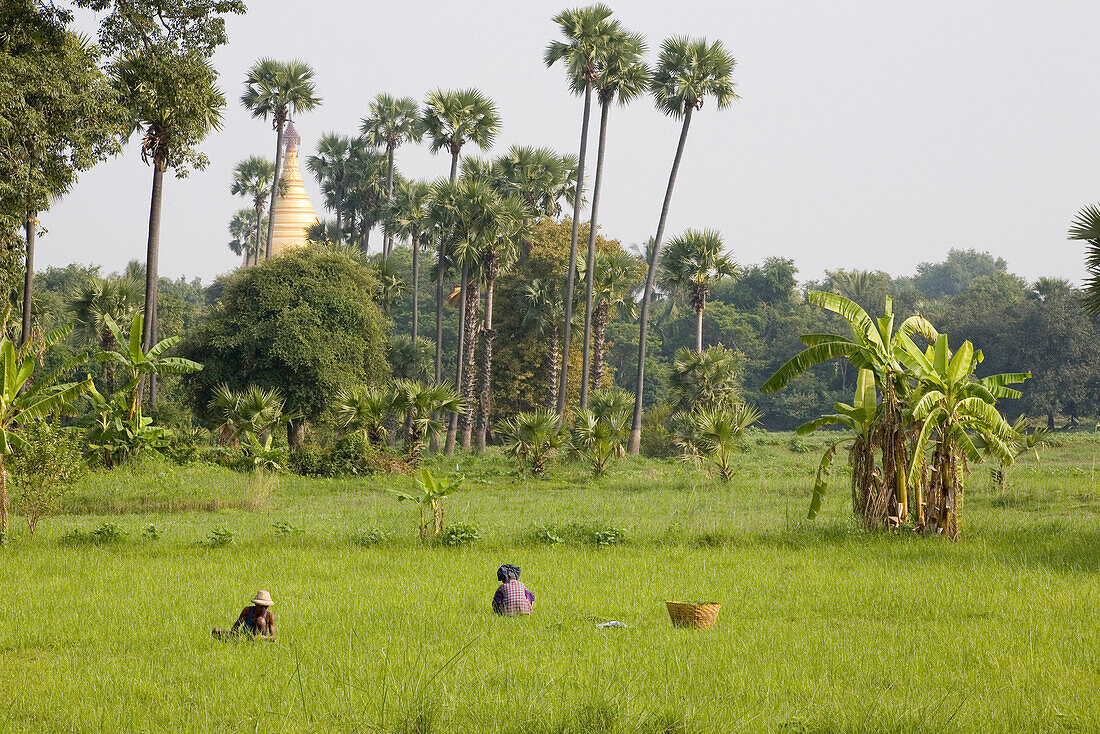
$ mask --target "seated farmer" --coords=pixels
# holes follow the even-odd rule
[[[506,616],[531,614],[534,604],[534,594],[519,580],[520,568],[511,564],[505,564],[498,569],[497,575],[501,583],[494,596],[492,603],[493,612]]]
[[[268,591],[262,590],[257,592],[255,596],[251,601],[252,606],[243,609],[230,631],[220,628],[214,628],[212,633],[215,638],[224,639],[239,635],[249,635],[256,639],[275,640],[273,613],[269,609],[274,603]]]

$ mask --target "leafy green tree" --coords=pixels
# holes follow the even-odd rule
[[[680,295],[689,301],[696,315],[696,330],[695,351],[702,352],[703,315],[712,283],[737,274],[737,264],[724,253],[721,235],[715,230],[689,230],[672,239],[660,257],[658,279],[662,287],[674,294]]]
[[[596,170],[592,192],[585,280],[585,315],[582,348],[582,361],[580,407],[587,407],[593,346],[592,341],[595,302],[594,297],[596,254],[599,203],[602,184],[609,110],[616,99],[621,106],[646,93],[650,83],[651,73],[643,59],[647,46],[641,35],[622,32],[614,34],[599,62],[596,90],[601,110]],[[598,377],[594,382],[598,386]]]
[[[412,97],[395,98],[388,94],[382,93],[376,95],[370,106],[370,116],[362,120],[360,130],[370,144],[385,149],[387,158],[386,179],[386,204],[393,200],[394,182],[394,160],[396,148],[407,142],[419,142],[424,132],[421,126],[419,106],[417,101]],[[388,258],[392,245],[392,235],[387,232],[383,247],[383,257]]]
[[[29,446],[22,434],[23,427],[44,418],[69,404],[81,395],[93,389],[90,377],[79,383],[59,383],[64,370],[57,370],[32,379],[39,354],[45,354],[69,334],[71,327],[56,330],[45,337],[40,345],[33,339],[18,347],[6,333],[6,326],[0,330],[0,546],[7,544],[9,503],[5,459],[15,449],[27,450]]]
[[[430,150],[434,153],[445,149],[451,154],[450,183],[454,184],[458,174],[459,160],[463,146],[469,141],[484,151],[491,146],[500,128],[500,120],[495,103],[478,90],[470,89],[449,91],[435,90],[428,94],[422,111],[421,126],[429,141]],[[444,299],[443,287],[447,258],[445,237],[441,237],[437,261],[435,304],[436,308],[436,326],[435,381],[440,382],[442,378],[443,303]],[[433,201],[437,193],[433,188]]]
[[[608,53],[610,44],[623,34],[618,21],[611,19],[612,10],[604,4],[565,10],[554,17],[565,39],[551,42],[545,50],[544,61],[549,68],[560,61],[566,68],[567,77],[572,93],[583,95],[583,109],[572,222],[569,259],[564,296],[564,315],[562,372],[556,406],[558,416],[564,415],[570,340],[581,204],[584,190],[584,172],[591,110],[592,92],[598,77],[600,63]]]
[[[502,437],[505,454],[516,459],[520,470],[528,469],[532,476],[540,476],[544,473],[547,461],[565,445],[567,438],[560,417],[553,412],[543,409],[522,413],[498,423],[497,432]]]
[[[374,149],[362,136],[351,140],[349,154],[349,160],[344,219],[349,222],[349,242],[357,242],[362,253],[368,254],[370,232],[379,221],[385,221],[386,210],[385,183],[385,154]]]
[[[122,115],[108,81],[99,67],[99,50],[85,38],[65,29],[72,15],[49,4],[25,0],[11,0],[0,11],[0,98],[0,210],[19,222],[24,233],[21,344],[31,336],[33,307],[34,261],[40,214],[75,185],[78,174],[118,150]]]
[[[49,422],[40,420],[23,427],[24,445],[12,453],[8,470],[18,490],[18,507],[27,522],[29,535],[33,538],[40,520],[56,511],[61,498],[70,482],[81,474],[85,468],[80,444],[70,431]]]
[[[283,62],[264,57],[255,63],[248,73],[245,83],[246,87],[240,101],[253,117],[267,119],[270,115],[276,135],[275,180],[270,192],[270,201],[268,209],[268,229],[265,247],[265,257],[270,258],[272,254],[273,225],[275,213],[276,195],[282,170],[283,140],[286,123],[293,114],[309,111],[319,106],[322,100],[317,94],[313,80],[314,72],[305,62],[298,60]]]
[[[1006,272],[1007,264],[1003,258],[995,258],[988,253],[972,250],[950,249],[944,262],[935,264],[926,262],[919,264],[913,282],[917,289],[927,298],[932,299],[961,294],[966,291],[975,279],[985,276],[992,276]]]
[[[668,116],[682,120],[681,131],[660,215],[641,303],[637,369],[636,398],[629,448],[631,454],[637,454],[640,446],[649,309],[656,278],[657,264],[674,187],[693,113],[701,109],[705,98],[712,97],[718,110],[729,107],[737,97],[731,75],[735,62],[720,40],[709,44],[703,39],[692,40],[682,37],[672,37],[663,42],[651,85],[657,108]]]
[[[246,10],[243,0],[74,0],[76,6],[107,13],[100,26],[99,37],[101,47],[109,54],[122,53],[149,52],[158,47],[167,51],[190,51],[208,57],[228,41],[224,14],[244,14]]]
[[[288,442],[294,450],[302,444],[306,421],[316,421],[332,407],[339,390],[362,384],[372,384],[386,376],[384,319],[377,304],[363,295],[378,288],[369,266],[346,248],[317,246],[297,249],[231,276],[216,306],[191,330],[184,345],[184,353],[205,365],[203,372],[184,378],[197,412],[204,412],[215,388],[223,383],[238,391],[252,384],[268,389],[277,388],[286,396],[286,410],[299,417],[287,424]]]
[[[251,156],[238,163],[234,171],[234,179],[230,189],[233,195],[251,198],[254,212],[253,220],[255,235],[252,245],[246,253],[245,264],[254,264],[259,261],[259,255],[263,248],[261,230],[264,217],[265,200],[269,197],[275,176],[275,164],[269,160],[260,156]]]

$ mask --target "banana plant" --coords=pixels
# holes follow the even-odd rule
[[[876,423],[878,405],[874,377],[872,370],[862,369],[858,373],[853,404],[837,403],[833,406],[837,413],[825,415],[799,426],[796,430],[797,435],[808,435],[822,426],[839,425],[847,427],[852,433],[832,443],[826,450],[816,470],[812,496],[807,518],[814,519],[820,511],[822,499],[826,492],[833,460],[840,446],[847,442],[852,442],[849,457],[849,463],[852,469],[852,488],[853,512],[862,517],[864,508],[860,507],[861,498],[865,495],[859,491],[860,486],[876,481],[875,470],[874,446],[872,436]]]
[[[927,493],[923,505],[925,517],[918,516],[917,527],[957,540],[960,532],[958,511],[961,506],[965,477],[969,472],[969,465],[983,460],[982,448],[1006,466],[1014,463],[1020,436],[995,407],[998,398],[1018,398],[1022,394],[1011,386],[1030,378],[1030,373],[1008,373],[976,378],[974,372],[983,359],[982,353],[965,340],[955,352],[950,351],[946,335],[939,335],[934,344],[922,352],[907,336],[900,339],[904,352],[902,357],[917,379],[917,386],[910,398],[911,418],[920,428],[913,450],[908,472],[909,484],[918,484],[924,472],[928,471]]]
[[[14,450],[28,447],[25,440],[20,434],[20,426],[42,418],[72,403],[76,398],[92,389],[92,382],[90,377],[81,382],[60,383],[60,377],[70,369],[70,364],[33,380],[37,356],[47,352],[71,332],[71,325],[47,334],[39,345],[33,338],[18,348],[8,335],[0,339],[0,545],[5,545],[8,531],[8,508],[7,475],[4,460]]]
[[[415,480],[413,489],[408,490],[392,489],[385,490],[399,501],[409,500],[418,506],[420,511],[420,522],[419,533],[422,541],[427,542],[440,535],[444,531],[445,521],[442,500],[459,489],[463,482],[462,477],[450,480],[435,477],[427,468],[422,468]],[[426,518],[426,511],[430,508],[432,517]]]
[[[122,390],[130,393],[127,419],[132,420],[140,413],[141,394],[145,379],[152,375],[193,373],[202,369],[202,364],[180,357],[167,357],[162,355],[180,341],[180,337],[171,337],[158,342],[146,352],[141,347],[143,323],[143,316],[139,314],[132,319],[129,335],[124,334],[118,323],[108,315],[103,318],[118,346],[113,351],[103,351],[96,355],[96,360],[114,363],[122,368],[130,377],[129,383]]]

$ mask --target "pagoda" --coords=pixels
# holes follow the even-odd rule
[[[272,231],[272,255],[279,255],[288,248],[307,244],[307,228],[320,221],[305,188],[300,172],[297,149],[301,139],[294,126],[292,121],[288,121],[285,133],[285,151],[281,178],[285,185],[285,191],[276,195]]]

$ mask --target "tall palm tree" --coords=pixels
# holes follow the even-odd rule
[[[386,202],[392,200],[394,187],[394,160],[396,148],[406,142],[419,142],[423,135],[418,102],[412,97],[395,98],[388,94],[379,93],[370,105],[370,117],[363,119],[361,125],[361,132],[372,145],[385,148],[387,157]],[[386,233],[383,246],[383,256],[388,258],[392,245],[392,234]]]
[[[389,214],[387,224],[393,234],[407,238],[412,250],[412,299],[411,336],[414,341],[418,338],[419,268],[420,242],[430,232],[429,209],[431,187],[426,181],[404,180],[399,183],[389,204]]]
[[[139,280],[124,276],[94,278],[80,285],[69,297],[66,303],[66,310],[74,323],[74,334],[81,343],[105,352],[113,351],[119,346],[114,335],[107,325],[108,318],[120,322],[131,321],[142,306],[142,284]],[[103,374],[107,389],[112,389],[115,372],[114,363],[105,362]]]
[[[636,455],[640,448],[646,343],[650,302],[655,284],[657,263],[676,178],[693,113],[702,109],[705,98],[712,97],[718,109],[724,109],[737,99],[732,73],[735,62],[720,40],[708,44],[705,39],[674,37],[663,42],[651,88],[657,108],[669,116],[683,121],[680,134],[654,240],[654,257],[650,258],[649,267],[641,304],[638,365],[635,405],[629,444],[629,452]]]
[[[590,381],[590,391],[603,390],[604,364],[607,348],[606,328],[611,318],[635,319],[637,302],[634,298],[634,290],[641,280],[639,261],[625,252],[620,251],[608,254],[597,253],[595,259],[593,294],[594,306],[592,321],[592,359]]]
[[[1093,315],[1100,315],[1100,206],[1094,204],[1086,207],[1079,212],[1069,231],[1069,239],[1087,241],[1086,260],[1086,266],[1088,277],[1085,282],[1083,304],[1087,311]]]
[[[366,254],[369,250],[369,238],[370,232],[378,221],[383,218],[385,163],[385,156],[370,144],[361,136],[350,141],[348,173],[345,195],[345,218],[349,223],[349,242],[358,244],[362,253]]]
[[[598,66],[607,51],[610,41],[621,33],[618,22],[610,18],[612,10],[602,3],[586,7],[566,10],[553,17],[554,22],[559,25],[565,40],[552,41],[545,50],[544,60],[548,68],[560,61],[565,65],[571,91],[584,97],[583,108],[571,234],[570,253],[564,298],[565,309],[564,318],[562,372],[555,411],[561,416],[564,410],[574,283],[576,266],[581,201],[583,197],[583,182],[593,86],[598,77]]]
[[[347,137],[332,133],[324,133],[319,140],[317,154],[308,157],[306,163],[308,168],[317,180],[326,199],[326,204],[335,212],[336,242],[342,242],[342,216],[344,211],[348,180],[352,174],[351,167],[352,141]]]
[[[699,230],[689,229],[672,239],[661,255],[658,267],[660,272],[658,278],[663,289],[686,298],[696,313],[696,352],[702,352],[702,327],[704,310],[711,285],[724,278],[737,275],[737,264],[723,252],[722,236],[717,230],[709,229]]]
[[[601,109],[598,141],[596,171],[592,190],[586,275],[584,333],[582,344],[582,376],[580,396],[580,407],[587,408],[590,379],[590,362],[594,301],[594,269],[596,262],[596,239],[598,228],[598,213],[605,155],[609,110],[614,102],[625,105],[645,93],[649,86],[651,73],[643,58],[647,48],[644,39],[638,34],[621,33],[615,35],[609,44],[607,52],[599,64],[596,90]]]
[[[143,163],[152,164],[153,174],[147,246],[142,346],[148,351],[157,341],[158,270],[163,178],[164,172],[171,167],[180,175],[191,165],[202,169],[208,160],[194,149],[209,132],[220,130],[225,98],[216,86],[217,72],[207,60],[198,54],[149,54],[127,56],[114,65],[112,71],[113,81],[127,115],[130,135],[140,130],[142,134],[140,150]],[[155,407],[156,397],[155,374],[150,374],[150,405]]]
[[[258,156],[252,156],[239,162],[234,172],[234,180],[231,186],[231,193],[238,196],[251,197],[255,215],[256,234],[254,263],[258,261],[261,239],[261,227],[265,205],[265,201],[270,195],[275,172],[275,164],[268,159]]]
[[[283,137],[286,122],[299,112],[309,111],[319,106],[322,100],[317,94],[313,80],[314,71],[308,64],[299,60],[280,62],[270,58],[263,58],[253,65],[246,78],[246,88],[240,99],[243,106],[250,111],[253,117],[267,119],[270,115],[276,135],[275,180],[270,193],[267,236],[265,246],[265,257],[270,258],[272,254],[273,225],[275,213],[276,193],[281,173],[283,150]]]
[[[477,429],[475,447],[479,452],[485,448],[487,431],[490,424],[493,341],[496,334],[493,327],[495,281],[500,269],[508,267],[518,256],[521,242],[530,235],[530,213],[525,202],[517,197],[510,196],[500,199],[494,214],[496,221],[485,248],[483,269],[485,284],[485,309],[484,322],[480,330],[482,352],[480,370]]]
[[[427,95],[422,113],[421,122],[424,133],[429,138],[430,150],[434,153],[445,149],[451,154],[450,179],[452,183],[457,179],[460,156],[463,146],[469,141],[484,151],[491,146],[500,128],[500,120],[495,103],[478,90],[471,88],[451,91],[434,90]],[[442,377],[442,330],[443,284],[446,263],[445,238],[441,237],[438,255],[435,301],[436,313],[435,379],[438,383]],[[464,312],[464,301],[460,311],[460,321]]]
[[[570,155],[561,155],[548,148],[536,148],[524,146],[513,146],[507,153],[494,161],[489,175],[491,183],[502,196],[517,196],[525,203],[531,217],[543,216],[554,217],[560,213],[562,200],[571,205],[575,188],[576,157]],[[524,240],[520,245],[519,261],[522,265],[527,259],[528,243]]]
[[[559,288],[556,284],[537,278],[527,284],[523,292],[522,321],[525,330],[535,335],[548,345],[548,394],[547,409],[552,411],[555,406],[557,397],[557,380],[559,376],[560,344],[560,325],[564,312]]]

